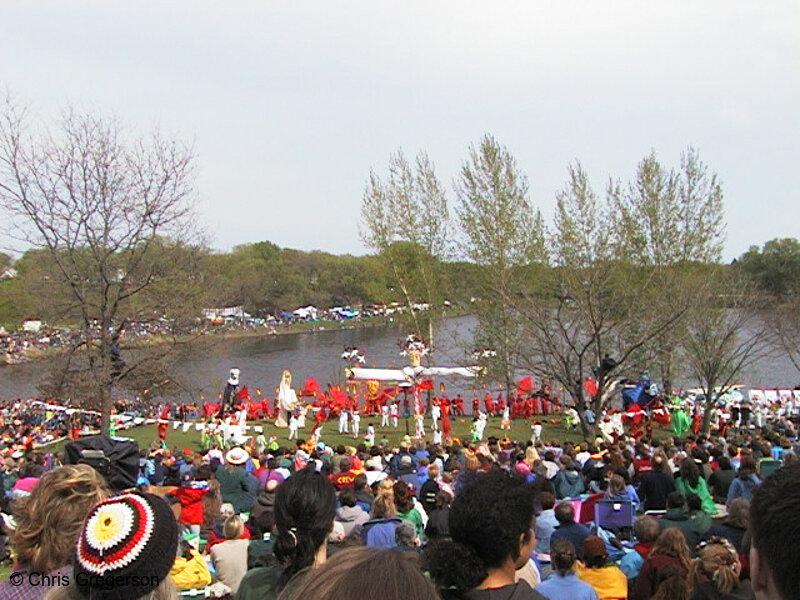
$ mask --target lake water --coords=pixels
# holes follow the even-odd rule
[[[327,383],[341,381],[344,362],[341,357],[344,346],[357,346],[366,354],[366,367],[401,367],[408,364],[407,358],[400,355],[399,341],[410,332],[406,326],[391,325],[287,335],[250,337],[239,339],[217,340],[212,343],[201,343],[184,358],[176,369],[178,378],[187,383],[195,398],[202,394],[207,398],[214,398],[224,388],[229,369],[235,366],[241,370],[241,383],[248,386],[252,392],[260,387],[265,395],[271,395],[279,384],[282,371],[287,368],[292,372],[295,388],[300,388],[307,377],[314,377],[323,388]],[[469,348],[475,321],[471,316],[445,319],[435,329],[436,348],[435,363],[440,366],[464,365],[468,361],[463,348]],[[794,387],[800,380],[800,375],[785,357],[778,356],[760,362],[746,371],[739,381],[749,387]],[[45,366],[45,362],[30,362],[22,364],[0,367],[0,399],[38,396],[36,388]],[[473,392],[468,381],[454,377],[445,380],[449,394],[461,393],[470,398]],[[688,379],[680,382],[691,386],[695,383]],[[635,372],[627,375],[635,378]]]

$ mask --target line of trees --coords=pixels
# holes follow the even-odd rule
[[[0,322],[32,316],[74,325],[77,333],[46,385],[101,409],[107,424],[113,389],[150,390],[165,379],[168,355],[179,343],[142,351],[123,365],[115,357],[115,346],[125,322],[158,318],[176,326],[196,318],[202,306],[242,305],[255,315],[301,306],[400,302],[440,307],[445,299],[467,305],[479,323],[463,361],[472,362],[472,350],[494,349],[486,365],[490,379],[511,391],[517,373],[524,371],[564,386],[580,409],[603,410],[623,374],[649,367],[668,388],[680,374],[691,373],[706,390],[729,387],[745,367],[778,340],[797,354],[797,274],[784,258],[797,255],[797,241],[779,241],[749,252],[733,267],[719,265],[725,230],[721,185],[693,148],[686,149],[676,168],[666,168],[653,152],[641,160],[629,182],[610,179],[602,194],[595,192],[580,162],[569,166],[552,223],[546,224],[530,196],[527,178],[509,150],[488,134],[470,148],[454,183],[454,201],[436,175],[433,161],[422,151],[411,164],[401,151],[390,156],[387,176],[370,172],[362,203],[361,237],[374,255],[358,257],[283,249],[267,241],[243,245],[224,253],[211,252],[196,228],[193,150],[156,132],[147,138],[132,138],[119,121],[70,110],[52,128],[41,125],[8,99],[0,120],[0,201],[6,238],[20,242],[28,251],[13,264],[19,275],[0,283]],[[424,321],[412,312],[416,332],[436,348],[430,316]],[[582,381],[589,376],[597,377],[599,393],[589,398]],[[0,268],[4,273],[13,261],[0,255]],[[593,428],[583,420],[584,434],[593,435]]]
[[[454,183],[454,221],[448,210],[426,215],[438,231],[450,234],[440,245],[452,249],[450,257],[476,266],[471,290],[477,300],[472,308],[478,322],[472,344],[494,350],[494,357],[488,361],[488,377],[511,392],[516,372],[534,373],[544,380],[559,384],[575,401],[587,439],[594,435],[594,427],[582,417],[586,407],[600,415],[620,386],[621,376],[636,377],[640,370],[649,369],[668,391],[678,379],[694,379],[705,392],[709,408],[713,404],[714,390],[724,394],[750,364],[774,350],[777,337],[775,312],[761,310],[769,301],[768,290],[756,284],[753,250],[734,269],[720,264],[726,230],[721,183],[693,148],[687,148],[674,169],[663,165],[653,151],[642,159],[628,183],[610,178],[603,193],[596,193],[579,161],[567,167],[567,181],[557,195],[553,223],[545,224],[529,193],[527,179],[509,150],[488,134],[471,148]],[[382,198],[380,219],[371,214],[372,172],[363,204],[362,222],[369,235],[395,216],[391,188]],[[786,309],[780,331],[786,341],[797,335],[796,318]],[[598,392],[590,397],[584,384],[586,377],[596,378]],[[388,230],[383,232],[384,247],[400,239]],[[465,360],[471,360],[468,347]]]

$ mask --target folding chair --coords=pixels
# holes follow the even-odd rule
[[[594,521],[597,526],[608,530],[615,531],[627,528],[632,528],[635,516],[632,503],[630,502],[621,502],[609,500],[598,500],[594,506]]]

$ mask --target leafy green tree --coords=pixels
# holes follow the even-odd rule
[[[360,231],[363,242],[389,264],[395,285],[411,315],[418,336],[428,339],[428,344],[435,349],[432,319],[421,320],[414,309],[415,304],[425,302],[432,308],[439,306],[442,300],[442,261],[448,254],[450,246],[450,219],[447,199],[442,185],[436,176],[433,163],[424,152],[418,153],[413,167],[400,150],[390,156],[387,182],[382,181],[375,172],[371,171],[362,202]]]
[[[521,270],[533,261],[544,260],[544,228],[540,212],[535,210],[529,199],[527,178],[519,169],[512,154],[493,137],[487,133],[478,144],[470,147],[468,160],[463,163],[459,177],[456,182],[457,207],[456,211],[460,230],[459,249],[463,256],[480,267],[479,276],[475,281],[477,301],[473,304],[479,324],[475,336],[477,344],[493,349],[497,355],[488,365],[489,375],[502,383],[508,393],[514,388],[514,368],[522,351],[519,318],[509,300],[517,296],[522,286]]]
[[[779,302],[795,294],[800,293],[800,241],[794,238],[772,239],[765,243],[761,249],[756,246],[752,246],[737,260],[737,267],[749,276],[760,289],[766,293],[770,294]]]

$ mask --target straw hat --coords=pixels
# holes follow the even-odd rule
[[[227,464],[237,465],[241,465],[245,463],[250,457],[249,453],[245,450],[241,448],[237,447],[230,450],[226,455],[225,459]]]

